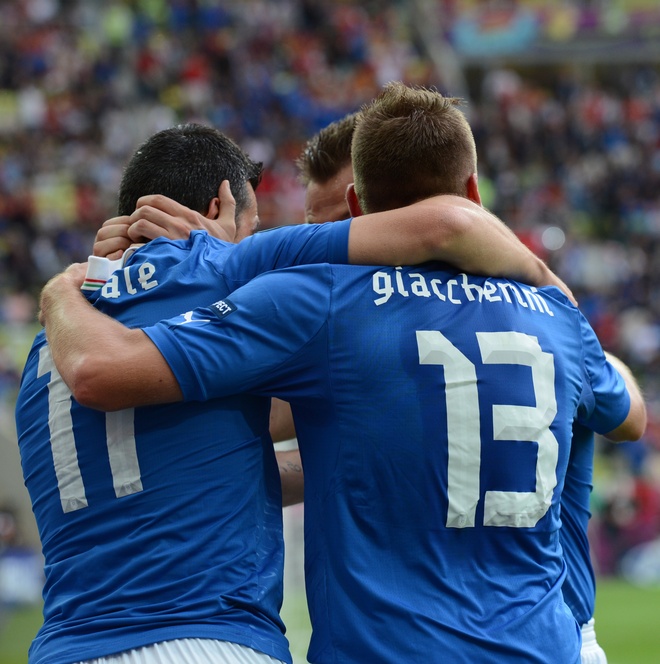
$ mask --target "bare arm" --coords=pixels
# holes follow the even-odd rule
[[[536,286],[554,285],[559,287],[575,302],[568,286],[552,272],[545,263],[526,247],[506,225],[487,210],[463,197],[444,195],[431,198],[403,208],[356,217],[352,222],[349,240],[349,260],[356,264],[381,265],[412,265],[434,260],[446,262],[466,272],[497,277],[508,277]],[[158,195],[145,196],[138,201],[138,209],[129,217],[120,217],[109,220],[98,233],[93,254],[117,258],[131,242],[164,236],[172,239],[187,238],[191,230],[204,229],[217,237],[228,239],[232,231],[235,202],[225,180],[219,192],[221,214],[217,220],[210,220],[164,196]]]
[[[647,414],[644,399],[638,384],[632,373],[625,363],[615,356],[606,352],[606,356],[611,365],[620,373],[624,380],[630,396],[630,409],[628,415],[622,424],[612,431],[606,434],[607,438],[615,442],[632,441],[640,439],[643,435],[646,429],[647,421]]]
[[[42,292],[40,317],[45,329],[53,359],[61,376],[78,402],[89,407],[109,411],[130,407],[183,400],[182,394],[173,373],[156,347],[141,330],[128,328],[93,308],[79,291],[85,272],[85,264],[74,264],[63,273],[50,280]]]
[[[431,198],[404,208],[357,217],[352,221],[349,239],[349,260],[353,263],[389,265],[412,265],[434,260],[446,262],[466,272],[488,276],[512,278],[538,287],[548,285],[558,286],[575,302],[569,288],[550,270],[546,264],[524,245],[506,225],[491,213],[466,198],[445,195]]]
[[[302,502],[304,498],[304,479],[300,454],[298,449],[291,450],[277,450],[276,454],[282,489],[282,501],[284,507]],[[290,404],[285,401],[275,398],[271,398],[270,433],[274,443],[295,438],[296,434]]]
[[[291,408],[288,402],[275,398],[271,398],[271,406],[269,427],[271,436],[274,442],[279,442],[289,440],[296,437],[296,433]]]
[[[304,496],[304,477],[299,450],[295,450],[279,451],[276,454],[282,488],[282,503],[284,507],[303,502]]]

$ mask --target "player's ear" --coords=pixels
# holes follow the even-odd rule
[[[348,185],[345,196],[350,214],[353,217],[362,216],[363,214],[356,192],[355,193],[354,182]]]
[[[478,188],[478,176],[476,172],[472,173],[468,179],[466,188],[467,190],[467,198],[476,204],[481,205],[481,201],[480,194]]]
[[[204,215],[207,219],[214,220],[219,218],[221,206],[219,197],[213,197],[209,203],[208,209]]]

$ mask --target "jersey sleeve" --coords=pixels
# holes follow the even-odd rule
[[[583,425],[600,434],[605,434],[617,428],[627,417],[630,407],[630,397],[623,378],[619,373],[607,360],[596,334],[584,317],[580,313],[580,324],[583,343],[584,365],[585,382],[581,402],[578,408],[577,420]]]
[[[327,320],[331,295],[330,282],[331,270],[329,265],[317,266],[313,277],[297,268],[269,273],[252,281],[223,300],[144,329],[170,366],[187,401],[195,401],[247,392],[289,399],[314,392],[324,393],[328,372],[323,370],[327,361]]]
[[[327,263],[348,264],[348,239],[352,219],[342,221],[319,224],[300,224],[263,231],[243,240],[234,249],[224,266],[224,274],[227,285],[232,291],[241,286],[260,274],[271,270],[306,264]]]

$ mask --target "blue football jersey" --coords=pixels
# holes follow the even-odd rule
[[[617,372],[611,368],[597,385],[598,393],[592,396],[597,411],[587,421],[588,427],[578,421],[574,423],[571,448],[561,500],[561,512],[562,526],[559,534],[568,572],[563,587],[565,600],[580,625],[585,624],[594,616],[596,587],[588,537],[588,525],[590,517],[590,498],[593,485],[594,441],[594,431],[601,434],[608,433],[622,423],[628,413],[630,401],[624,384]]]
[[[559,539],[561,493],[569,457],[572,423],[576,416],[588,426],[610,431],[626,417],[629,402],[588,323],[556,288],[536,289],[505,280],[474,277],[433,268],[373,268],[319,265],[269,273],[208,307],[145,329],[173,370],[187,400],[209,399],[244,391],[287,398],[292,404],[305,472],[305,549],[306,587],[313,630],[308,656],[311,662],[447,662],[571,664],[579,661],[580,630],[561,594],[566,571]],[[601,384],[621,387],[606,407],[600,402]]]
[[[43,333],[37,336],[26,364],[15,413],[25,482],[31,497],[45,557],[44,622],[30,649],[30,664],[61,664],[98,657],[164,640],[197,637],[233,641],[290,662],[290,654],[279,614],[282,598],[283,553],[280,482],[274,452],[268,431],[269,401],[265,397],[248,395],[215,399],[206,403],[177,404],[106,413],[80,407],[57,372]],[[142,248],[90,298],[96,307],[132,327],[146,325],[222,296],[259,273],[282,265],[311,260],[346,260],[349,223],[320,227],[298,226],[260,234],[238,245],[221,242],[203,232],[194,232],[188,241],[155,240]]]
[[[590,499],[593,477],[594,432],[576,422],[574,429],[571,450],[561,502],[562,527],[560,531],[560,539],[567,567],[567,573],[563,588],[565,600],[579,624],[584,625],[594,616],[596,584],[590,554],[588,535],[588,524],[590,516]]]

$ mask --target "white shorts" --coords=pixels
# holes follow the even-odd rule
[[[251,648],[238,644],[226,641],[193,638],[166,641],[100,658],[78,662],[75,664],[231,664],[284,664],[281,661]]]
[[[607,658],[605,653],[598,643],[596,637],[593,617],[589,622],[582,626],[581,630],[582,634],[581,664],[607,664]]]

